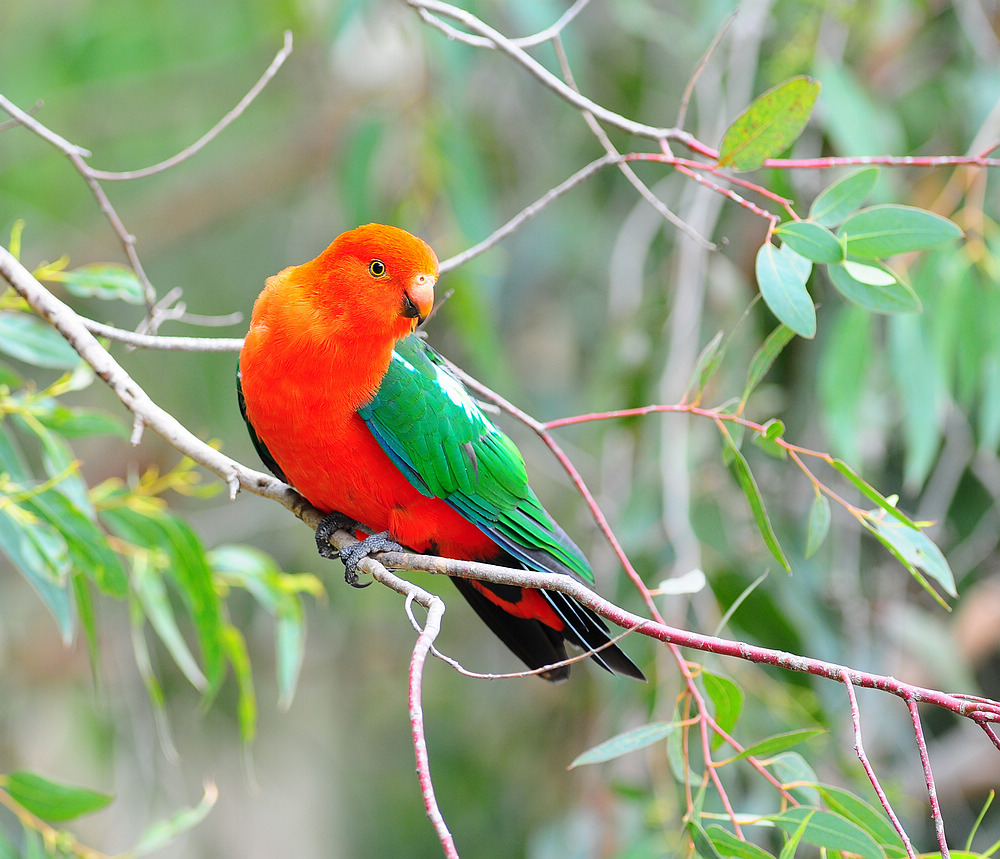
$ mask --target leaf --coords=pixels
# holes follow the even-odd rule
[[[714,718],[720,729],[730,735],[741,713],[744,701],[744,694],[739,685],[729,678],[703,670],[702,678],[706,691],[714,706]],[[716,732],[712,739],[712,747],[717,748],[723,743],[723,737]]]
[[[76,787],[54,782],[36,774],[17,770],[4,777],[0,784],[16,802],[33,814],[47,821],[60,822],[98,811],[106,807],[114,799],[111,795],[84,788]]]
[[[586,751],[573,760],[568,768],[608,761],[661,741],[667,737],[679,727],[679,722],[654,722],[619,734]]]
[[[93,409],[74,407],[67,407],[57,403],[51,411],[37,413],[36,416],[41,424],[67,438],[74,439],[98,435],[112,435],[126,440],[129,436],[129,432],[120,420],[105,412]]]
[[[865,202],[877,182],[879,174],[879,167],[867,167],[850,174],[830,185],[815,198],[808,212],[809,219],[827,227],[835,226],[844,220]]]
[[[794,331],[786,325],[780,323],[768,336],[752,357],[744,389],[740,400],[741,406],[746,404],[751,394],[770,370],[774,362],[783,350],[795,335]]]
[[[917,525],[891,502],[863,479],[845,462],[839,459],[832,459],[829,464],[847,479],[867,498],[877,504],[880,509],[884,510],[900,522],[912,529],[919,530]]]
[[[804,806],[798,806],[764,819],[770,820],[787,833],[794,833],[805,823],[801,836],[802,840],[819,847],[854,854],[865,859],[884,859],[884,853],[871,835],[856,824],[834,813]]]
[[[799,729],[788,732],[777,734],[763,740],[745,749],[730,760],[738,760],[750,757],[763,758],[771,757],[787,750],[820,734],[827,733],[822,729]]]
[[[944,555],[924,531],[903,525],[897,521],[888,519],[873,510],[873,516],[865,521],[866,526],[884,540],[898,555],[911,571],[920,570],[939,584],[951,597],[957,597],[957,593],[954,576]]]
[[[753,170],[762,166],[767,159],[778,155],[790,146],[801,134],[807,123],[820,89],[819,82],[806,76],[797,76],[769,90],[754,100],[726,131],[721,142],[718,167],[730,166],[739,171]]]
[[[235,675],[239,692],[237,708],[241,741],[246,745],[252,743],[256,732],[257,706],[250,659],[245,639],[239,629],[231,625],[226,625],[223,632],[223,643],[225,652]]]
[[[811,505],[808,521],[806,544],[804,557],[808,559],[814,554],[822,544],[828,534],[831,522],[831,509],[828,497],[818,490]]]
[[[793,796],[800,803],[807,805],[818,805],[820,801],[820,795],[813,784],[817,781],[816,773],[802,755],[793,751],[787,751],[776,756],[767,763],[768,767],[779,781]]]
[[[798,852],[798,848],[805,834],[806,829],[811,819],[815,813],[815,809],[810,809],[803,817],[786,842],[783,846],[778,859],[793,859]]]
[[[832,284],[847,299],[871,311],[887,314],[921,312],[923,306],[916,294],[910,286],[897,279],[892,273],[883,268],[850,261],[846,261],[842,263],[828,266],[827,271]]]
[[[205,785],[202,799],[197,806],[180,809],[168,818],[157,822],[148,828],[134,848],[129,853],[133,855],[143,855],[159,851],[180,835],[202,822],[214,806],[218,798],[218,789],[214,783],[209,782]]]
[[[894,204],[885,204],[871,207],[860,211],[848,218],[841,226],[838,235],[845,239],[847,253],[866,258],[883,258],[902,253],[927,249],[938,246],[959,238],[963,235],[961,229],[948,219],[923,209]]]
[[[74,270],[49,272],[45,279],[63,283],[71,294],[83,297],[95,297],[105,300],[122,300],[132,304],[143,304],[145,300],[141,281],[132,269],[124,265],[113,263],[95,263],[82,266]]]
[[[894,856],[905,856],[905,848],[902,840],[883,810],[876,808],[849,791],[837,787],[816,784],[825,804],[830,810],[855,823],[867,832],[884,848]]]
[[[780,546],[769,520],[763,500],[747,461],[728,433],[723,431],[724,450],[729,454],[734,473],[750,505],[753,517],[765,543],[773,555],[787,572],[791,573],[791,568]]]
[[[81,360],[80,356],[53,327],[28,314],[3,312],[0,316],[0,352],[25,363],[44,368],[67,369],[75,367]]]
[[[716,850],[720,855],[737,859],[773,859],[772,855],[758,846],[747,841],[741,840],[728,830],[717,824],[712,824],[706,828],[706,834],[713,844]]]
[[[785,459],[788,451],[776,441],[784,434],[785,424],[780,419],[771,419],[765,424],[763,433],[755,433],[752,437],[753,444],[770,455],[778,459]]]
[[[755,262],[755,272],[760,292],[765,302],[777,318],[800,336],[812,338],[816,331],[816,314],[812,300],[806,288],[811,263],[805,260],[809,267],[803,275],[802,257],[787,247],[779,249],[769,242],[765,242],[758,251]]]
[[[684,399],[688,400],[688,393],[693,391],[695,401],[700,400],[702,393],[720,365],[725,352],[725,347],[723,343],[723,332],[719,330],[703,349],[699,355],[688,386]]]
[[[800,220],[785,223],[776,228],[775,233],[786,244],[799,254],[815,263],[827,264],[841,262],[845,255],[844,247],[835,235],[824,226],[809,220]]]
[[[701,825],[693,816],[687,822],[685,827],[690,838],[696,854],[701,859],[720,859],[720,855],[716,850],[714,845]]]

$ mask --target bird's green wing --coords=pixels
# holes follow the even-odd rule
[[[398,342],[388,370],[373,400],[358,412],[384,450],[412,484],[423,494],[443,499],[528,568],[574,575],[591,584],[594,577],[582,552],[544,510],[528,483],[524,462],[514,443],[494,425],[439,355],[417,336],[410,336]]]

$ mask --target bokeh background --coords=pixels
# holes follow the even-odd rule
[[[316,255],[341,230],[375,219],[420,233],[445,258],[477,241],[603,151],[579,115],[502,55],[446,40],[400,1],[3,0],[0,4],[0,91],[59,134],[92,151],[94,167],[125,171],[165,159],[196,139],[241,98],[292,30],[295,53],[246,114],[188,163],[149,179],[107,185],[159,293],[180,286],[193,314],[247,313],[266,276]],[[772,573],[731,618],[725,634],[935,686],[1000,695],[1000,507],[1000,322],[996,172],[884,170],[875,197],[930,207],[961,222],[969,241],[905,265],[926,310],[920,317],[880,318],[848,306],[820,279],[810,286],[821,310],[817,340],[793,342],[749,407],[752,418],[782,417],[790,439],[843,456],[916,517],[939,521],[933,533],[951,561],[962,595],[948,615],[846,516],[838,516],[822,552],[802,558],[811,488],[790,465],[748,453],[796,575],[775,572],[708,422],[673,415],[591,425],[559,433],[647,583],[702,569],[710,584],[698,594],[662,600],[668,619],[708,633],[742,590],[767,569]],[[209,547],[236,542],[265,548],[286,571],[322,574],[328,598],[308,604],[308,649],[297,695],[288,713],[276,708],[271,621],[240,595],[229,604],[251,647],[260,704],[259,738],[241,748],[232,683],[208,712],[168,657],[157,652],[177,762],[165,756],[132,654],[126,606],[100,603],[100,672],[95,684],[83,643],[67,648],[33,591],[0,558],[0,770],[25,768],[116,793],[113,807],[76,827],[84,840],[110,853],[127,848],[151,821],[199,798],[204,780],[217,782],[221,798],[209,819],[163,856],[439,856],[416,784],[406,709],[406,670],[414,635],[394,594],[343,587],[339,566],[320,564],[307,529],[280,507],[244,493],[235,504],[218,496],[172,499]],[[439,294],[451,292],[427,329],[438,349],[537,418],[679,400],[700,348],[719,330],[733,331],[755,293],[751,263],[766,229],[760,218],[653,164],[636,170],[695,229],[725,246],[710,253],[665,224],[614,169],[601,173],[546,210],[498,247],[441,279]],[[576,754],[621,729],[672,714],[677,668],[644,641],[625,644],[656,682],[642,688],[585,667],[556,689],[534,680],[480,683],[433,664],[426,679],[428,742],[440,803],[463,855],[485,857],[656,856],[677,843],[681,806],[662,754],[633,755],[608,768],[565,769]],[[695,86],[686,126],[711,146],[753,96],[794,74],[814,74],[824,85],[814,120],[795,154],[962,154],[1000,138],[1000,8],[994,0],[757,1],[745,2]],[[680,0],[593,0],[564,33],[578,85],[597,102],[643,123],[671,125],[694,68],[737,4]],[[22,128],[0,132],[0,238],[24,218],[22,259],[30,267],[68,253],[74,266],[123,256],[82,180],[56,151]],[[863,787],[842,692],[830,684],[714,661],[747,689],[746,739],[817,723],[830,729],[806,754],[824,780]],[[235,357],[118,350],[119,358],[158,403],[239,460],[257,465],[234,402]],[[1000,759],[971,728],[929,715],[939,790],[955,840],[971,826],[989,788],[1000,784]],[[897,702],[862,694],[867,747],[914,836],[927,839],[925,795],[905,709]],[[523,447],[537,492],[593,559],[601,591],[636,609],[639,603],[576,494],[541,445],[510,420],[503,424]],[[450,603],[440,646],[472,669],[500,671],[516,666],[445,583],[427,582]],[[137,449],[120,439],[79,449],[88,481],[176,464],[176,454],[148,432]],[[554,22],[569,4],[544,0],[463,3],[507,35],[526,35]],[[775,322],[758,304],[739,327],[709,400],[738,396],[749,356]],[[758,180],[804,204],[837,174],[769,172]],[[78,300],[79,311],[127,328],[139,323],[136,307]],[[751,778],[731,786],[747,808],[773,801]],[[242,335],[246,322],[210,331],[174,323],[162,333]],[[96,386],[80,397],[121,415],[113,396]],[[611,131],[622,150],[652,146]],[[535,53],[555,69],[550,48]]]

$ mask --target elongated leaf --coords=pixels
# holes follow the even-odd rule
[[[960,238],[962,234],[960,228],[948,219],[926,210],[895,204],[885,204],[861,210],[845,220],[837,234],[846,239],[847,253],[866,258],[883,258],[902,253],[932,248]]]
[[[53,327],[35,317],[25,313],[15,313],[3,312],[0,316],[0,351],[16,359],[38,367],[58,369],[67,369],[75,367],[81,360],[76,352]]]
[[[730,678],[703,670],[701,675],[706,691],[714,706],[714,718],[719,727],[730,735],[743,709],[744,697],[742,689]],[[712,740],[712,747],[717,748],[723,743],[723,736],[714,733]]]
[[[799,137],[806,126],[820,89],[820,82],[805,76],[798,76],[778,85],[755,99],[750,105],[728,128],[720,145],[719,167],[729,166],[742,171],[758,169],[769,158],[779,155]]]
[[[922,571],[941,586],[952,598],[957,596],[956,584],[949,564],[940,550],[923,531],[912,528],[878,514],[869,519],[871,528],[889,544],[904,561],[907,566]]]
[[[141,282],[133,270],[124,265],[112,263],[93,263],[69,271],[50,272],[46,279],[62,282],[70,293],[79,296],[88,297],[92,296],[106,300],[120,299],[132,304],[141,304],[145,301]]]
[[[879,167],[866,167],[848,175],[829,186],[816,197],[809,209],[809,219],[828,227],[832,227],[842,222],[865,202],[877,182],[879,171]]]
[[[767,241],[758,252],[755,263],[755,272],[761,294],[765,302],[777,318],[799,335],[808,338],[814,337],[816,330],[816,314],[812,299],[805,286],[812,264],[786,246],[780,250]],[[803,259],[808,266],[803,273]]]
[[[774,735],[747,748],[742,752],[734,757],[733,760],[739,760],[749,757],[766,758],[774,756],[825,732],[823,729],[800,729]]]
[[[694,847],[696,855],[701,859],[720,859],[720,855],[717,851],[713,843],[697,819],[692,816],[687,822],[685,827]]]
[[[169,844],[177,837],[202,822],[214,806],[218,798],[218,789],[214,783],[210,782],[205,785],[203,797],[197,806],[181,809],[165,820],[159,821],[148,828],[130,854],[140,856],[159,851]]]
[[[753,517],[765,543],[773,555],[787,572],[791,573],[791,568],[777,539],[769,520],[763,500],[747,461],[728,433],[723,432],[724,450],[729,454],[735,476],[749,503]]]
[[[619,734],[577,756],[569,766],[569,769],[584,765],[604,762],[664,740],[679,727],[678,722],[654,722]]]
[[[746,383],[740,401],[741,405],[745,405],[751,394],[766,375],[779,355],[795,335],[794,331],[785,324],[779,324],[768,336],[763,343],[756,351],[751,360]]]
[[[804,554],[805,558],[811,557],[822,544],[828,534],[831,521],[831,509],[829,500],[825,494],[817,491],[810,508],[807,530],[806,548]]]
[[[777,459],[785,459],[787,455],[787,449],[776,441],[781,438],[785,431],[784,423],[778,419],[772,419],[765,424],[763,433],[755,433],[752,437],[753,444]]]
[[[798,848],[804,836],[810,821],[816,812],[816,809],[808,809],[783,846],[778,859],[793,859],[798,852]]]
[[[83,815],[95,812],[107,806],[114,798],[110,795],[85,788],[75,787],[51,781],[34,773],[18,771],[3,777],[0,782],[14,800],[30,812],[46,821],[57,822],[70,820]]]
[[[875,807],[849,791],[837,787],[817,784],[816,786],[828,809],[855,823],[871,835],[886,851],[891,857],[906,856],[905,848],[902,840],[883,810]]]
[[[836,814],[807,806],[798,806],[767,818],[787,833],[793,833],[807,820],[806,826],[801,836],[802,840],[819,847],[854,854],[865,859],[884,859],[884,853],[873,837],[859,826]]]
[[[836,289],[847,299],[871,311],[887,314],[921,312],[922,305],[917,295],[909,285],[897,279],[884,268],[847,261],[843,263],[828,266],[827,271],[830,279]]]
[[[713,844],[716,850],[720,855],[737,859],[773,859],[772,855],[758,846],[749,842],[738,838],[728,830],[717,824],[712,824],[706,828],[706,834]]]
[[[915,530],[919,530],[917,525],[891,502],[857,474],[847,463],[839,459],[833,459],[830,463],[832,467],[845,477],[867,498],[877,504],[880,509],[884,510],[900,522]]]
[[[224,649],[235,675],[239,692],[237,709],[241,740],[246,745],[251,744],[256,734],[257,706],[250,659],[245,640],[242,634],[234,625],[225,625],[223,636]]]
[[[818,780],[815,771],[802,755],[794,751],[787,751],[773,757],[767,764],[772,773],[799,803],[807,805],[819,805],[821,797],[813,784]]]
[[[829,229],[813,221],[807,220],[785,222],[774,231],[783,241],[799,254],[815,263],[827,264],[841,262],[845,255],[844,248],[840,241]]]
[[[725,346],[723,342],[723,331],[718,331],[715,335],[701,351],[692,374],[684,399],[688,400],[688,394],[693,392],[695,402],[699,400],[706,386],[718,369],[725,352]]]

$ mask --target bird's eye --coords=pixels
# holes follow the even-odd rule
[[[380,278],[384,276],[387,272],[387,268],[384,262],[378,259],[373,259],[368,266],[368,271],[373,277]]]

